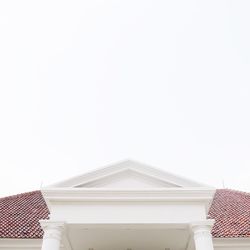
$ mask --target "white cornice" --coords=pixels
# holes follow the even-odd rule
[[[2,238],[4,239],[0,239],[0,249],[41,249],[42,241],[42,239],[16,239]]]
[[[102,201],[115,201],[113,200],[120,201],[151,201],[149,200],[156,201],[185,201],[189,200],[197,201],[212,200],[215,190],[216,189],[200,188],[167,188],[159,189],[161,188],[153,189],[134,190],[128,189],[102,189],[100,188],[96,189],[74,188],[55,188],[51,189],[43,189],[41,190],[45,198],[46,199],[52,201]]]
[[[23,250],[27,249],[34,250],[38,249],[40,250],[42,246],[42,243],[43,239],[27,239],[9,238],[0,238],[0,249],[7,250],[5,249],[14,250],[19,250],[17,249]],[[64,249],[64,245],[62,243],[60,249]],[[65,241],[65,236],[63,239],[64,243]],[[69,249],[71,248],[67,248],[65,249]]]
[[[215,247],[219,249],[240,249],[238,250],[245,249],[250,249],[250,238],[213,238],[213,242],[214,246]]]
[[[109,201],[116,202],[169,202],[180,202],[189,204],[192,203],[203,203],[208,211],[211,202],[215,193],[215,189],[211,188],[173,188],[133,190],[129,189],[128,190],[124,189],[121,190],[117,189],[105,189],[97,188],[99,189],[77,188],[55,188],[51,189],[48,188],[41,190],[49,209],[53,203],[58,203],[69,204],[73,202],[105,202]]]

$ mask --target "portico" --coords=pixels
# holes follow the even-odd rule
[[[42,192],[50,211],[50,216],[49,220],[40,221],[44,234],[42,246],[42,250],[58,250],[62,248],[69,250],[184,250],[213,250],[211,231],[214,222],[206,217],[214,194],[215,189],[151,167],[134,161],[124,161],[66,181],[44,188]]]

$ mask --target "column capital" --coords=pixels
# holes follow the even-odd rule
[[[57,221],[45,220],[41,220],[39,221],[41,226],[43,230],[50,229],[57,229],[62,231],[65,227],[65,222],[63,221]]]
[[[191,223],[190,224],[190,229],[192,230],[195,247],[196,250],[214,250],[213,244],[211,231],[214,224],[214,220],[209,219],[207,220],[199,221]]]
[[[209,219],[207,220],[192,222],[189,224],[190,228],[192,231],[194,233],[204,231],[202,232],[206,231],[211,232],[213,226],[215,221],[213,219]]]
[[[42,220],[41,220],[40,219],[40,224],[44,232],[43,240],[44,239],[55,239],[60,240],[61,238],[61,236],[65,228],[65,222],[61,221]]]

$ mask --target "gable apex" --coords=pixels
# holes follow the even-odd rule
[[[208,186],[173,174],[150,166],[149,165],[132,160],[123,160],[125,161],[118,162],[82,175],[77,176],[61,182],[49,186],[46,188],[109,188],[107,189],[118,188],[126,189],[129,188],[138,188],[136,189],[145,188],[186,188],[193,187],[197,188],[202,187],[208,187]]]

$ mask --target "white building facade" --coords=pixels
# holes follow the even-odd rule
[[[246,238],[214,238],[211,232],[215,221],[207,216],[216,190],[215,188],[168,173],[134,161],[125,161],[46,187],[41,190],[49,210],[50,214],[48,219],[40,221],[44,234],[42,239],[0,239],[0,249],[10,249],[75,250],[215,250],[229,249],[233,250],[250,249],[250,240]]]

